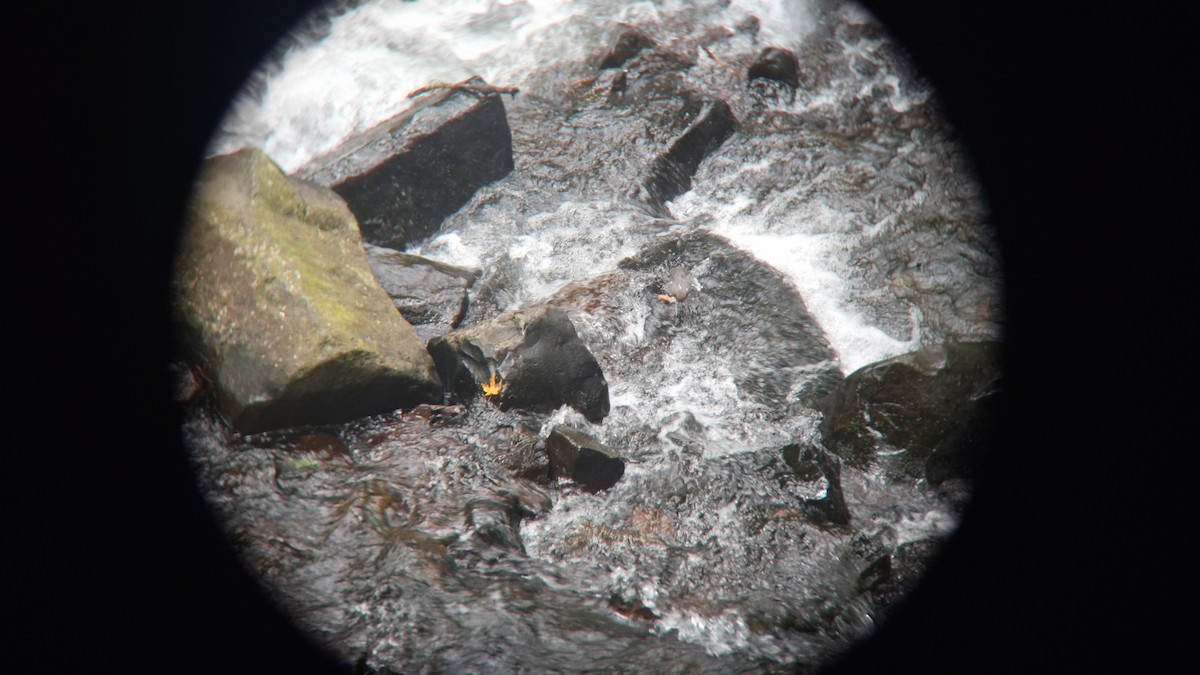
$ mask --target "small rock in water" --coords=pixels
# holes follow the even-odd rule
[[[674,267],[670,272],[669,277],[663,288],[664,293],[672,297],[676,300],[684,300],[692,289],[694,282],[684,267]]]
[[[478,271],[450,265],[419,256],[367,244],[364,247],[371,268],[381,287],[386,291],[401,314],[416,330],[424,341],[457,328],[467,310],[469,301],[468,291],[478,276]]]
[[[625,467],[624,461],[619,458],[609,449],[588,434],[572,429],[560,426],[554,428],[546,440],[546,446],[549,451],[551,471],[554,477],[569,478],[591,492],[596,492],[613,486],[623,476]]]
[[[797,58],[794,53],[786,49],[775,47],[766,47],[753,64],[749,67],[747,75],[748,82],[758,79],[769,79],[785,84],[795,89],[799,87],[799,67]]]
[[[635,28],[631,28],[624,31],[618,36],[609,52],[604,56],[599,66],[601,70],[613,68],[619,68],[640,51],[654,45],[653,41],[641,31]]]
[[[687,128],[674,140],[669,148],[652,161],[643,188],[652,206],[665,212],[665,203],[691,189],[692,180],[702,161],[724,143],[737,127],[737,121],[727,103],[722,100],[692,100],[685,104],[678,114],[680,120],[689,120]]]

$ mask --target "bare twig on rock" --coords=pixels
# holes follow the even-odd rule
[[[520,89],[513,86],[500,86],[472,83],[470,79],[459,83],[450,83],[438,82],[417,89],[408,94],[408,99],[430,91],[443,90],[462,91],[481,97],[496,94],[508,94],[514,98]]]

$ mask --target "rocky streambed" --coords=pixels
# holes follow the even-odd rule
[[[401,111],[288,172],[257,146],[209,158],[192,202],[174,279],[180,346],[178,400],[186,408],[185,438],[202,492],[225,524],[232,546],[305,632],[360,672],[577,672],[736,672],[818,666],[886,619],[955,527],[1002,395],[996,267],[982,208],[931,96],[900,106],[896,92],[923,90],[871,19],[851,9],[830,10],[827,27],[792,47],[763,43],[758,18],[735,21],[712,9],[606,26],[586,57],[530,74],[519,88],[472,78],[401,97]],[[777,259],[798,241],[828,246],[830,234],[841,238],[840,262],[855,296],[835,311]],[[909,347],[851,369],[838,311],[870,317],[877,339]],[[836,206],[859,214],[846,225],[820,217]],[[774,235],[775,252],[752,246]]]

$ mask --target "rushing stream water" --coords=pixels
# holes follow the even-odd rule
[[[185,431],[201,484],[246,560],[308,632],[344,659],[381,672],[730,672],[820,664],[887,614],[862,586],[880,552],[942,539],[953,530],[968,489],[956,481],[940,488],[891,481],[877,471],[846,466],[840,471],[850,525],[820,523],[805,509],[830,486],[789,466],[780,448],[819,445],[820,394],[858,367],[931,344],[1001,338],[999,263],[972,168],[938,112],[934,93],[868,14],[835,2],[762,0],[705,2],[371,0],[338,5],[300,28],[254,76],[214,140],[211,155],[259,146],[287,172],[405,107],[407,93],[429,83],[479,76],[491,84],[520,87],[520,95],[503,98],[513,136],[514,172],[486,187],[410,253],[481,270],[465,325],[520,307],[553,301],[566,310],[608,379],[612,412],[597,425],[567,407],[547,416],[499,411],[477,398],[457,420],[436,424],[400,411],[343,425],[243,437],[205,408],[191,411]],[[729,104],[739,127],[701,166],[687,191],[656,212],[631,195],[633,171],[651,162],[657,97],[622,106],[598,94],[596,63],[621,27],[638,26],[670,57],[640,71]],[[588,431],[628,460],[624,478],[609,490],[593,494],[568,484],[539,485],[513,477],[513,457],[562,422]],[[801,85],[795,93],[748,88],[745,69],[765,46],[786,47],[799,56]],[[689,299],[670,305],[646,301],[646,290],[682,265]],[[802,332],[816,337],[792,345],[787,336]]]

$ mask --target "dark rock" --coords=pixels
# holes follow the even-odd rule
[[[512,504],[496,499],[478,499],[467,504],[465,515],[466,526],[476,544],[486,547],[493,547],[525,553],[519,532],[520,515]]]
[[[618,35],[610,49],[602,59],[599,65],[599,69],[619,68],[639,52],[654,45],[653,41],[641,31],[635,28],[629,28]]]
[[[838,525],[844,525],[850,523],[850,513],[845,501],[844,493],[841,482],[841,464],[837,457],[817,446],[809,445],[790,444],[781,450],[784,461],[802,481],[813,482],[824,479],[825,483],[825,494],[818,498],[806,500],[805,506],[810,517],[816,522],[826,522]]]
[[[829,380],[841,380],[835,353],[794,287],[777,271],[703,228],[665,241],[619,263],[617,275],[625,272],[624,285],[642,285],[639,301],[650,304],[652,311],[645,321],[644,333],[655,341],[654,348],[643,353],[624,356],[627,360],[660,358],[665,346],[657,342],[673,339],[675,335],[702,336],[707,348],[723,358],[734,373],[739,389],[749,397],[774,406],[796,394],[800,403],[810,404],[804,386],[826,386]],[[605,276],[597,289],[607,298],[590,298],[578,287],[564,289],[555,299],[571,300],[566,306],[583,309],[591,325],[606,326],[608,312],[628,311],[613,296],[620,291],[622,276]],[[668,289],[672,278],[683,275],[697,286],[674,304],[664,304],[655,297]],[[797,382],[805,383],[799,392],[792,389]],[[585,311],[589,304],[597,309]]]
[[[986,443],[988,425],[998,411],[994,395],[1000,382],[999,342],[966,342],[928,348],[871,364],[851,373],[827,402],[821,430],[826,446],[855,467],[866,467],[877,461],[877,452],[883,448],[894,452],[887,452],[886,467],[893,478],[944,479],[968,471],[961,464],[979,454],[978,446]],[[933,455],[944,443],[948,444],[934,460]],[[988,417],[973,423],[980,414]]]
[[[720,100],[690,102],[679,115],[689,122],[685,130],[671,144],[667,151],[654,159],[644,185],[652,206],[663,209],[666,202],[691,189],[691,179],[698,169],[701,161],[715,150],[733,133],[737,123],[727,103]]]
[[[411,108],[350,139],[297,172],[298,176],[332,188],[346,200],[361,225],[363,239],[370,243],[400,250],[433,234],[445,218],[463,206],[480,187],[504,177],[513,170],[512,139],[503,102],[498,94],[485,95],[447,90],[425,95]]]
[[[936,538],[930,538],[907,542],[897,545],[894,551],[877,559],[859,575],[859,589],[870,594],[880,618],[885,619],[893,613],[897,605],[914,590],[927,571],[931,562],[941,548],[944,540]]]
[[[930,484],[936,486],[950,479],[972,480],[976,478],[979,465],[987,449],[993,445],[1000,430],[1000,422],[1002,418],[1005,392],[1002,383],[997,383],[997,389],[987,393],[974,400],[965,425],[945,439],[930,455],[925,466],[925,476]]]
[[[609,606],[619,614],[628,618],[635,618],[647,621],[654,621],[660,619],[659,615],[645,605],[640,598],[635,597],[631,600],[627,600],[617,593],[610,594]]]
[[[468,290],[477,278],[479,272],[442,263],[418,256],[368,244],[365,246],[367,257],[376,278],[405,319],[416,328],[419,335],[425,340],[457,328],[468,308]]]
[[[426,420],[432,426],[450,426],[460,424],[466,420],[467,410],[463,405],[445,405],[423,404],[403,413],[404,418],[413,418]]]
[[[794,89],[799,88],[799,66],[797,58],[791,50],[775,47],[767,47],[762,51],[757,59],[752,63],[747,72],[748,81],[752,82],[757,79],[767,79],[785,84]]]
[[[565,404],[579,410],[590,422],[597,423],[609,413],[608,386],[600,367],[587,347],[579,338],[569,317],[560,309],[545,305],[531,308],[506,312],[488,321],[433,338],[427,346],[450,393],[463,400],[469,400],[478,394],[495,373],[503,383],[502,390],[492,398],[502,410],[519,409],[537,412],[550,412]]]
[[[624,473],[625,465],[613,452],[591,436],[582,432],[557,425],[546,438],[546,446],[550,459],[551,476],[555,478],[569,478],[591,492],[595,492],[606,489],[618,482]]]
[[[218,404],[244,434],[286,427],[340,422],[435,400],[441,386],[422,340],[397,311],[370,271],[353,213],[334,191],[287,176],[262,151],[250,148],[206,161],[189,209],[173,280],[174,302],[183,348],[213,382]]]

